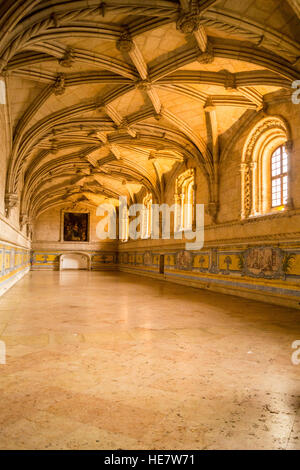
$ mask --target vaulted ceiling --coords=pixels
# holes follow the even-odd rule
[[[8,205],[10,200],[18,201],[21,215],[33,217],[47,208],[65,201],[86,201],[97,206],[104,199],[117,200],[119,195],[126,195],[133,200],[142,187],[152,192],[158,202],[164,199],[165,176],[191,158],[207,178],[211,202],[216,201],[218,174],[226,140],[219,141],[242,117],[264,112],[272,94],[291,90],[291,83],[300,76],[300,14],[297,0],[154,0],[146,2],[142,0],[80,0],[76,1],[44,0],[3,0],[0,9],[0,71],[6,83],[8,104],[7,118],[11,135],[11,145],[6,190]]]

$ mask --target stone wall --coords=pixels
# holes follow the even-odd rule
[[[117,242],[108,240],[106,241],[101,241],[97,238],[96,231],[96,227],[99,219],[96,215],[96,211],[95,207],[86,207],[82,205],[73,208],[68,205],[63,204],[59,206],[48,210],[40,215],[35,222],[34,229],[34,236],[32,244],[32,270],[60,270],[60,256],[70,253],[79,253],[87,256],[89,260],[89,266],[91,270],[107,270],[116,269],[117,246]],[[82,211],[87,211],[89,214],[89,238],[87,242],[67,242],[63,241],[62,226],[62,214],[65,209],[71,212]]]
[[[280,101],[269,104],[268,115],[281,116],[288,124],[293,145],[291,156],[292,166],[290,182],[293,205],[286,210],[265,215],[261,215],[241,220],[241,176],[240,167],[244,145],[252,125],[264,117],[263,112],[254,117],[247,127],[236,126],[230,139],[231,145],[221,151],[219,187],[220,198],[217,219],[213,220],[209,213],[205,213],[205,242],[202,251],[185,251],[185,242],[178,240],[141,240],[124,242],[101,241],[97,238],[96,227],[99,220],[95,212],[95,208],[88,208],[90,215],[90,236],[88,242],[63,242],[62,237],[62,211],[66,209],[72,211],[72,206],[68,203],[47,210],[36,219],[33,229],[34,236],[32,244],[32,270],[58,270],[61,255],[68,253],[82,253],[88,255],[91,270],[106,270],[114,269],[153,277],[183,284],[299,308],[300,302],[300,124],[299,106]],[[195,189],[196,203],[202,203],[206,207],[209,200],[209,192],[206,179],[200,167],[192,161],[187,161],[165,176],[164,202],[173,205],[176,177],[187,168],[195,168]],[[29,246],[23,233],[6,224],[7,239]],[[137,196],[137,202],[141,202],[146,193],[144,189]],[[223,142],[229,142],[227,136]],[[84,204],[79,207],[84,210]]]
[[[176,247],[134,249],[128,250],[123,249],[119,254],[119,270],[141,275],[145,275],[178,283],[263,301],[300,308],[300,243],[291,241],[279,243],[249,244],[208,244],[200,251],[188,251]],[[161,258],[163,256],[164,272],[160,274],[161,264]]]
[[[241,220],[241,174],[240,169],[244,145],[253,125],[267,115],[260,113],[254,117],[248,126],[236,126],[224,140],[230,147],[223,148],[221,152],[219,187],[219,209],[216,224],[208,214],[205,215],[205,240],[203,249],[198,252],[186,252],[184,242],[173,240],[139,240],[119,244],[119,267],[123,271],[146,275],[170,281],[275,303],[300,308],[300,120],[300,106],[293,105],[287,100],[278,99],[268,105],[268,116],[279,116],[286,121],[292,142],[290,183],[293,205],[285,210]],[[187,167],[195,166],[196,178],[196,203],[208,204],[208,193],[206,180],[199,167],[188,161]],[[168,179],[165,190],[165,203],[174,204],[175,177],[184,169],[178,168],[177,172]],[[160,256],[164,257],[164,274],[160,274]]]

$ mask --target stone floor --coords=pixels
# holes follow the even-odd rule
[[[300,449],[300,367],[291,364],[292,342],[300,337],[299,311],[147,279],[120,273],[60,272],[32,272],[0,299],[0,335],[7,348],[7,365],[0,365],[0,449]]]

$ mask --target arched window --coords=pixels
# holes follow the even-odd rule
[[[281,146],[276,149],[272,155],[271,160],[271,180],[272,182],[271,189],[272,207],[286,206],[288,199],[288,155],[285,146]]]
[[[193,224],[194,202],[194,188],[195,184],[194,177],[194,169],[189,169],[183,173],[176,179],[175,192],[175,203],[177,208],[178,206],[178,211],[175,211],[175,231],[186,230],[191,230]]]
[[[142,238],[146,239],[150,237],[152,232],[152,194],[148,194],[144,197],[143,202],[144,208],[143,212],[142,221]]]
[[[242,219],[270,214],[279,211],[284,210],[292,206],[291,191],[289,183],[289,176],[291,161],[290,153],[292,148],[289,129],[286,123],[281,117],[275,116],[268,116],[257,123],[249,134],[244,147],[241,168],[241,215]]]

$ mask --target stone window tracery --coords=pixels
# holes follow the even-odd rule
[[[194,209],[194,198],[195,182],[195,173],[193,168],[188,170],[183,173],[176,179],[175,190],[175,231],[186,230],[192,230],[193,225]]]
[[[291,161],[290,157],[292,146],[287,125],[281,117],[271,116],[263,119],[257,123],[250,133],[245,143],[240,171],[241,171],[241,219],[271,214],[279,210],[285,210],[292,206],[291,192],[289,175],[291,170],[290,165]]]

